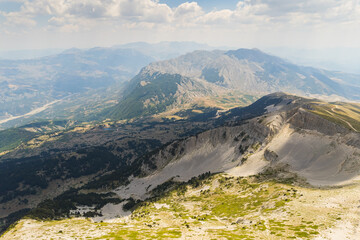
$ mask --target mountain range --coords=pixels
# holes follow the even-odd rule
[[[269,55],[256,49],[240,49],[233,51],[215,51],[211,52],[205,51],[198,51],[170,60],[153,63],[146,67],[142,72],[153,73],[157,72],[173,74],[178,74],[187,77],[206,80],[206,81],[226,88],[235,89],[249,93],[267,93],[271,92],[282,91],[300,95],[309,96],[327,97],[333,95],[351,100],[359,100],[359,88],[358,75],[340,73],[305,67],[295,65],[280,58]]]
[[[1,189],[2,216],[8,216],[2,219],[4,226],[27,213],[27,218],[45,220],[66,218],[72,216],[88,216],[105,221],[130,215],[129,209],[133,211],[131,220],[125,220],[138,225],[148,221],[142,217],[136,219],[137,210],[149,205],[173,207],[172,203],[162,201],[167,198],[173,198],[182,191],[191,196],[187,189],[181,190],[183,185],[197,190],[204,182],[216,187],[216,179],[224,175],[212,175],[218,173],[225,174],[225,178],[234,178],[243,179],[259,186],[256,191],[267,188],[267,181],[290,184],[294,187],[287,190],[301,192],[307,199],[312,197],[302,188],[312,186],[331,186],[355,183],[360,173],[360,147],[359,105],[338,102],[331,104],[314,99],[307,99],[281,93],[266,95],[247,107],[233,109],[223,112],[216,111],[200,114],[185,120],[159,122],[149,119],[140,119],[131,123],[110,123],[106,125],[88,128],[84,127],[62,132],[58,135],[47,135],[50,139],[44,143],[29,142],[20,149],[7,153],[1,157],[1,182],[5,182]],[[38,226],[31,221],[25,219],[3,236],[19,236],[24,233],[23,224]],[[282,198],[272,198],[276,202],[273,208],[260,204],[270,214],[289,205]],[[224,203],[212,202],[208,214],[223,218],[227,210],[218,208]],[[240,221],[238,217],[230,214],[228,220],[211,220],[218,224],[232,225],[232,221]],[[103,226],[106,231],[98,230],[95,232],[105,237],[112,223]],[[312,220],[320,231],[325,223],[316,218]],[[218,197],[227,195],[212,189],[209,196]],[[245,209],[242,222],[254,215]],[[196,227],[196,222],[186,219],[190,228]],[[290,224],[287,231],[297,235],[296,231],[291,229],[297,227]],[[77,232],[87,236],[81,229],[74,221]],[[296,201],[300,195],[294,194],[288,201]],[[181,236],[183,226],[187,229],[186,225],[176,226]],[[253,236],[260,235],[259,230],[253,230]],[[230,189],[232,185],[224,185],[223,189]],[[175,191],[174,195],[166,195],[168,191]],[[186,215],[186,211],[178,209],[179,213]],[[235,229],[243,227],[245,223],[240,223]],[[283,189],[284,185],[277,185],[277,189]],[[329,217],[324,216],[327,221],[334,222]],[[272,220],[265,217],[265,223]],[[231,180],[221,180],[226,184]],[[55,237],[62,233],[52,233]],[[207,220],[201,220],[207,226]],[[68,229],[69,233],[75,234],[72,230]],[[308,236],[319,234],[315,232]],[[304,225],[306,229],[312,227]],[[221,234],[215,230],[214,234]]]
[[[341,228],[344,236],[356,239],[360,233],[358,229],[358,201],[360,169],[360,131],[359,76],[355,75],[299,66],[256,49],[240,49],[232,51],[196,51],[168,60],[154,62],[143,52],[132,49],[96,49],[86,50],[73,49],[51,57],[13,63],[13,84],[24,90],[27,85],[15,85],[22,78],[22,84],[33,84],[27,91],[34,91],[59,101],[50,107],[60,111],[49,116],[50,108],[17,122],[17,126],[0,131],[0,221],[1,239],[92,238],[104,239],[183,238],[200,239],[280,239],[293,238],[301,239],[330,238]],[[18,69],[28,68],[34,73],[33,61],[46,62],[33,79],[28,79]],[[59,78],[53,77],[45,79],[52,71],[66,74]],[[24,95],[29,103],[28,111],[34,107],[31,95]],[[6,81],[8,91],[18,97],[12,89]],[[76,74],[75,78],[67,78],[68,74]],[[130,71],[123,71],[128,63]],[[91,76],[88,80],[86,70]]]
[[[197,51],[169,60],[152,63],[142,69],[138,75],[131,80],[125,89],[124,98],[109,111],[108,117],[123,119],[135,117],[142,115],[150,115],[168,110],[177,109],[187,103],[192,110],[195,105],[203,107],[207,105],[204,97],[208,101],[210,97],[219,97],[226,98],[230,95],[242,97],[239,105],[243,104],[257,96],[279,91],[305,96],[331,100],[347,100],[360,101],[360,90],[359,75],[328,71],[307,67],[298,66],[277,57],[269,55],[256,49],[239,49],[234,51]]]
[[[153,44],[139,42],[115,46],[110,48],[70,49],[51,55],[34,59],[0,60],[0,94],[1,98],[0,117],[0,128],[7,128],[15,126],[20,126],[38,119],[55,119],[88,120],[89,116],[105,108],[115,105],[122,96],[122,87],[132,78],[136,75],[141,68],[156,60],[163,60],[169,57],[176,57],[193,50],[200,49],[214,49],[206,45],[189,42],[164,42]]]
[[[87,50],[71,49],[60,54],[33,60],[0,60],[2,107],[0,125],[4,128],[22,125],[38,119],[102,120],[104,116],[112,118],[125,119],[139,116],[140,111],[143,115],[159,113],[165,110],[179,111],[192,108],[216,107],[220,109],[247,105],[262,95],[278,91],[330,100],[359,100],[359,75],[334,72],[307,67],[298,66],[277,57],[269,55],[256,49],[240,49],[233,51],[196,51],[172,59],[155,62],[149,54],[155,55],[161,59],[163,49],[173,49],[172,57],[182,52],[206,46],[181,43],[164,43],[152,45],[142,43],[120,46],[124,48],[96,48]],[[169,81],[161,81],[169,77],[175,80]],[[135,76],[141,67],[143,69]],[[156,86],[156,91],[151,90]],[[101,111],[108,108],[105,112]]]

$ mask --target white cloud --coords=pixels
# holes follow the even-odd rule
[[[66,1],[62,0],[52,0],[54,1],[48,0],[37,0],[29,1],[31,0],[26,0],[22,6],[21,8],[21,12],[26,14],[41,15],[57,15],[64,14],[67,8],[67,4]]]
[[[50,24],[56,26],[61,26],[65,24],[66,24],[67,21],[66,20],[64,17],[53,17],[49,19],[48,22]]]
[[[80,28],[79,25],[73,24],[64,24],[66,25],[62,25],[59,30],[60,30],[60,32],[70,33],[74,32],[78,32]]]
[[[65,8],[65,13],[70,15],[75,16],[86,18],[99,18],[106,17],[108,16],[108,12],[107,10],[109,6],[111,6],[108,1],[104,1],[104,2],[96,0],[91,0],[93,1],[72,1],[70,5],[69,3],[66,9]]]
[[[24,15],[28,21],[24,21],[30,23],[29,18],[39,15],[46,15],[57,18],[61,17],[70,16],[74,19],[102,19],[112,21],[128,21],[132,23],[137,23],[144,22],[162,24],[172,23],[173,24],[189,23],[212,24],[225,24],[231,22],[237,22],[243,24],[265,22],[275,22],[284,21],[290,23],[318,22],[330,20],[349,21],[357,17],[357,13],[359,6],[357,0],[319,0],[315,1],[311,0],[245,0],[238,3],[236,9],[227,9],[218,11],[204,12],[197,2],[186,2],[173,9],[166,5],[154,0],[78,0],[74,1],[66,0],[24,0],[21,11],[10,13],[15,14]]]
[[[165,4],[161,4],[152,0],[78,0],[74,1],[64,0],[35,0],[31,1],[27,0],[21,8],[21,12],[26,14],[60,16],[67,15],[80,18],[103,18],[107,19],[118,18],[126,18],[135,19],[141,21],[156,21],[154,22],[163,21],[168,21],[173,10]]]
[[[177,18],[187,19],[188,21],[200,16],[200,15],[204,14],[204,13],[202,9],[198,4],[197,2],[193,2],[189,3],[190,2],[185,2],[177,7],[174,11],[174,17]]]
[[[212,11],[206,14],[202,17],[200,18],[200,22],[207,24],[217,24],[215,25],[230,23],[234,16],[234,11],[233,11],[226,9],[224,10],[216,11]]]
[[[261,6],[266,6],[266,8],[262,8],[261,14],[266,14],[270,16],[278,16],[285,15],[291,13],[297,12],[308,13],[320,13],[325,11],[338,5],[343,1],[335,0],[289,0],[246,0],[238,5],[246,5],[254,7]],[[344,0],[345,2],[349,0]]]
[[[246,0],[238,3],[236,11],[243,14],[253,16],[261,16],[265,19],[276,22],[283,21],[293,23],[311,22],[316,23],[325,22],[331,19],[336,20],[339,22],[346,21],[350,18],[354,17],[354,11],[359,5],[357,0],[300,0]]]
[[[171,9],[167,4],[162,4],[157,0],[16,0],[23,3],[20,10],[1,14],[5,20],[0,26],[1,32],[17,32],[20,28],[31,29],[36,29],[46,35],[46,31],[53,32],[74,32],[79,34],[104,32],[106,28],[109,32],[120,28],[119,36],[131,32],[138,31],[135,36],[140,40],[146,37],[145,32],[149,30],[152,37],[154,31],[159,36],[171,38],[176,32],[178,39],[186,34],[190,36],[185,40],[195,40],[200,39],[207,34],[213,38],[222,39],[226,35],[228,39],[235,39],[236,33],[242,33],[241,37],[247,36],[249,42],[259,39],[266,41],[274,37],[270,35],[275,33],[279,36],[289,36],[290,32],[296,31],[299,36],[305,36],[323,29],[329,34],[338,31],[346,31],[355,39],[359,34],[355,30],[360,23],[360,7],[359,0],[241,0],[234,9],[229,9],[206,11],[195,1],[185,2]],[[188,34],[193,32],[197,34]]]
[[[31,18],[33,17],[26,15],[24,15],[18,12],[11,12],[9,13],[5,13],[1,14],[6,18],[6,20],[4,24],[9,26],[12,27],[23,27],[28,28],[36,26],[36,21]]]

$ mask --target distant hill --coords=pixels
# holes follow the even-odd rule
[[[0,59],[13,60],[18,60],[23,59],[21,60],[27,59],[31,59],[43,57],[53,55],[58,54],[64,51],[63,49],[35,49],[33,50],[16,50],[0,51]]]
[[[203,81],[194,80],[194,79],[177,74],[170,74],[157,72],[152,74],[148,72],[146,73],[142,72],[142,74],[133,79],[125,91],[127,93],[124,98],[117,105],[110,109],[108,113],[105,112],[106,116],[117,119],[125,119],[155,114],[166,111],[169,106],[173,106],[174,107],[184,105],[199,97],[217,94],[224,90],[216,86]]]
[[[116,48],[134,49],[146,55],[151,56],[157,60],[164,60],[177,57],[184,54],[192,52],[196,50],[214,50],[215,48],[208,45],[195,42],[161,42],[157,43],[137,42],[132,43],[113,46]]]

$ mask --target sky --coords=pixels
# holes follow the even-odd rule
[[[244,47],[271,48],[281,47],[298,48],[360,48],[360,0],[223,0],[219,1],[211,0],[186,1],[176,0],[4,0],[0,0],[0,51],[26,49],[65,48],[77,47],[84,48],[99,46],[110,46],[124,43],[142,41],[150,42],[171,41],[194,41],[215,46]]]

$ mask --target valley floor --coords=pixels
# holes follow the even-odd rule
[[[55,221],[40,221],[29,219],[24,219],[20,221],[0,238],[4,240],[17,239],[145,239],[289,239],[360,239],[360,184],[336,188],[322,189],[307,188],[268,181],[260,181],[254,177],[236,177],[226,174],[216,174],[202,180],[190,181],[186,184],[173,184],[167,193],[136,205],[132,213],[121,210],[124,203],[117,205],[108,204],[103,207],[102,212],[104,216],[95,218],[73,218]]]
[[[52,105],[56,103],[62,101],[60,100],[56,100],[54,101],[53,101],[44,105],[44,106],[37,108],[25,114],[16,116],[12,116],[8,118],[0,120],[0,125],[9,121],[24,117],[28,117],[39,113],[45,110],[51,106]]]

